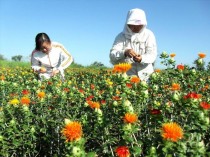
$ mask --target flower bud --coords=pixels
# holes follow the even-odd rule
[[[74,157],[78,157],[82,155],[82,150],[78,147],[74,146],[72,149],[72,154]]]
[[[129,106],[128,105],[127,110],[129,113],[133,113],[134,111],[133,106]]]
[[[117,106],[118,104],[117,100],[116,102],[115,100],[113,103],[113,106]]]
[[[102,109],[96,108],[95,107],[95,112],[99,115],[97,116],[102,116],[103,114],[101,110]]]
[[[15,125],[15,123],[16,123],[14,119],[13,118],[10,122],[10,125]]]
[[[152,88],[154,91],[158,91],[158,87],[159,89],[158,85],[153,85]]]
[[[143,88],[148,88],[148,83],[147,85],[146,81],[141,81],[140,84]]]
[[[150,147],[150,151],[149,149],[150,155],[155,155],[156,153],[156,148],[154,146]]]
[[[163,51],[161,54],[161,57],[164,58],[168,58],[170,56],[166,53],[168,52]]]
[[[205,124],[208,125],[209,125],[209,117],[205,117]]]
[[[70,122],[71,124],[71,120],[66,118],[64,120],[65,125],[69,124]]]
[[[30,131],[32,133],[36,132],[35,131],[35,128],[33,126]]]
[[[3,141],[3,136],[0,135],[0,142]]]
[[[129,122],[128,124],[124,124],[123,127],[123,131],[131,131],[132,129],[131,124]]]
[[[201,58],[200,57],[197,61],[198,66],[199,65],[202,65],[203,63],[203,59]]]
[[[127,107],[131,106],[131,102],[129,100],[125,100],[127,101],[124,101],[123,105],[125,106],[123,107]]]
[[[173,92],[172,99],[175,101],[179,101],[180,99],[180,94],[176,92],[174,94]]]
[[[148,98],[149,97],[149,93],[148,90],[146,90],[142,91],[142,93],[144,98]]]
[[[29,111],[29,107],[25,105],[23,107],[23,111],[28,112]]]

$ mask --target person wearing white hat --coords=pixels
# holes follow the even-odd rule
[[[55,42],[51,42],[50,38],[49,37],[46,33],[38,33],[35,39],[36,45],[35,50],[32,52],[31,57],[31,66],[33,70],[33,71],[37,73],[40,80],[47,79],[48,79],[59,74],[60,74],[62,80],[64,80],[64,69],[65,69],[73,62],[73,58],[67,50],[59,43]]]
[[[132,9],[128,12],[126,22],[123,31],[117,35],[117,36],[110,51],[110,62],[114,65],[120,63],[126,62],[132,64],[132,67],[127,73],[128,76],[134,75],[138,76],[141,80],[147,81],[150,75],[150,74],[154,72],[154,68],[153,65],[157,57],[157,46],[155,37],[152,31],[146,28],[147,24],[146,16],[144,11],[140,9],[136,8],[137,9]]]

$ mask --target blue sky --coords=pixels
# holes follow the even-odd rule
[[[25,60],[29,59],[30,54],[35,45],[35,37],[37,33],[44,32],[48,34],[52,41],[56,41],[64,45],[67,50],[71,53],[74,58],[76,63],[84,65],[89,65],[96,61],[110,67],[112,66],[109,62],[109,53],[116,35],[122,31],[124,26],[126,17],[128,10],[135,8],[142,8],[146,13],[148,24],[147,28],[153,31],[156,37],[158,48],[158,55],[163,51],[170,53],[177,53],[175,58],[177,65],[181,63],[191,65],[197,57],[199,52],[204,52],[207,56],[205,59],[206,63],[210,61],[210,8],[210,0],[0,0],[0,53],[6,58],[10,60],[12,56],[19,55],[24,56]],[[159,56],[156,62],[156,68],[161,67]]]

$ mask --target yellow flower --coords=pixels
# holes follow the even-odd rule
[[[39,98],[44,98],[45,96],[45,92],[39,92],[38,95]]]
[[[176,123],[175,122],[172,122],[168,123],[164,123],[162,126],[162,137],[167,140],[170,140],[174,142],[178,141],[178,140],[183,138],[183,131],[181,127]]]
[[[16,105],[20,103],[18,99],[15,98],[15,99],[10,100],[10,104]]]
[[[79,140],[81,138],[82,134],[82,127],[80,123],[75,121],[76,122],[70,122],[65,125],[61,132],[66,139],[66,142],[69,142],[70,140],[70,142],[75,140]]]

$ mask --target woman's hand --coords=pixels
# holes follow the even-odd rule
[[[133,59],[135,62],[139,62],[140,63],[142,59],[141,55],[138,55],[133,58]]]
[[[47,70],[45,69],[47,68],[41,67],[39,71],[41,73],[46,73]]]
[[[138,55],[135,53],[136,52],[132,50],[134,49],[126,49],[125,52],[125,56],[127,56],[131,58],[136,57]]]
[[[61,71],[58,70],[53,70],[52,74],[50,75],[54,76],[56,75]]]

